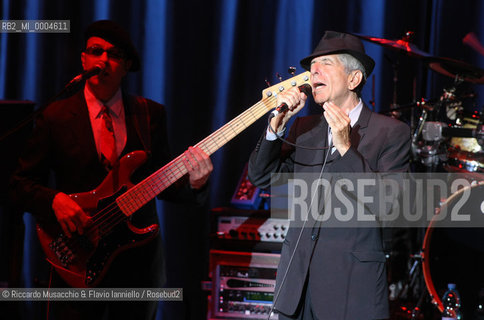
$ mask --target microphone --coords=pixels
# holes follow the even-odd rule
[[[289,109],[286,103],[283,103],[280,105],[275,109],[271,112],[269,117],[272,118],[288,110]],[[307,96],[310,97],[308,96],[312,93],[312,89],[310,85],[306,83],[298,87],[299,91],[303,93]]]
[[[105,69],[105,63],[100,62],[91,68],[82,72],[82,73],[73,78],[70,82],[66,84],[62,91],[59,94],[59,96],[72,92],[73,90],[77,90],[82,82],[82,81],[86,80],[91,77],[98,74]]]
[[[91,77],[98,74],[102,71],[104,70],[105,66],[104,64],[98,63],[98,64],[91,68],[82,72],[82,73],[73,78],[68,84],[68,86],[72,84],[80,82],[86,80]]]
[[[423,127],[422,132],[422,136],[425,141],[438,141],[446,137],[467,137],[476,138],[480,140],[484,134],[484,125],[478,125],[477,128],[456,128],[448,127],[445,123],[437,122],[426,122]]]
[[[105,66],[102,66],[98,64],[94,67],[85,71],[78,76],[80,76],[82,80],[86,80],[91,77],[98,74],[102,71],[103,71]]]

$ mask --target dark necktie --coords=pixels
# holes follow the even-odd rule
[[[100,145],[103,164],[108,168],[112,168],[117,159],[116,143],[115,138],[112,119],[109,113],[109,108],[104,105],[101,112],[102,112],[101,136]]]

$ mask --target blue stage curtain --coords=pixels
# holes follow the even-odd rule
[[[236,0],[178,1],[160,0],[120,1],[98,0],[76,1],[4,0],[0,6],[2,19],[65,19],[71,22],[71,34],[20,34],[0,33],[0,99],[21,100],[29,99],[41,104],[53,96],[73,77],[81,71],[80,53],[84,46],[83,29],[95,19],[113,19],[129,30],[142,58],[141,72],[127,76],[125,87],[128,92],[140,94],[166,105],[169,118],[169,135],[173,157],[195,144],[260,100],[266,79],[273,84],[277,83],[276,73],[287,79],[289,66],[297,66],[297,73],[303,72],[298,60],[312,52],[325,30],[343,31],[396,40],[410,30],[415,32],[414,44],[431,55],[454,58],[484,69],[484,57],[462,43],[462,37],[473,31],[484,44],[484,5],[482,1],[422,0],[399,1],[369,0],[332,1],[328,0]],[[158,205],[165,247],[169,286],[185,288],[184,303],[162,304],[158,319],[200,319],[205,311],[204,295],[200,290],[200,281],[208,277],[208,209],[228,205],[247,160],[266,124],[266,119],[262,118],[212,156],[215,169],[210,182],[211,196],[204,213],[187,210],[181,206],[162,204]],[[388,112],[395,95],[397,104],[410,104],[416,99],[438,99],[444,88],[452,85],[453,80],[430,70],[422,60],[405,56],[386,48],[365,41],[368,53],[376,60],[376,67],[363,92],[363,99],[367,103],[374,98],[376,111]],[[23,283],[32,287],[34,277],[45,281],[45,265],[35,243],[32,218],[28,214],[24,219],[26,226]],[[471,108],[481,110],[484,103],[484,85],[471,85],[469,89],[476,93],[477,101]],[[320,107],[310,103],[303,114],[320,112]],[[395,75],[398,80],[395,93],[394,88]]]

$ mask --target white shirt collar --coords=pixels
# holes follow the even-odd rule
[[[348,116],[350,119],[350,126],[353,127],[358,120],[361,113],[363,107],[363,103],[361,99],[359,99],[359,103],[349,112]],[[328,128],[328,145],[332,145],[332,134],[329,125]],[[331,153],[333,153],[336,151],[336,147],[332,146]]]
[[[88,107],[92,111],[96,118],[99,117],[102,110],[103,105],[109,106],[110,111],[110,115],[114,115],[115,117],[119,117],[123,107],[122,100],[122,95],[120,87],[110,100],[106,104],[96,98],[90,89],[88,85],[84,85],[84,93]]]
[[[363,103],[361,99],[359,99],[359,102],[356,107],[351,110],[348,115],[348,116],[350,119],[350,124],[352,128],[354,125],[358,120],[361,113],[363,107]]]

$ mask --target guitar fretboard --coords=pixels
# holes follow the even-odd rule
[[[270,91],[272,94],[264,98],[254,105],[207,137],[196,145],[208,155],[212,154],[232,139],[243,131],[269,111],[276,107],[276,93],[272,93],[271,88],[275,92],[308,82],[309,78],[309,72],[305,72],[265,90],[264,93]],[[182,154],[164,166],[117,198],[116,202],[123,213],[127,216],[131,215],[167,188],[184,176],[187,172],[184,163],[184,154]]]
[[[125,215],[129,216],[135,212],[167,188],[184,176],[187,172],[184,163],[184,154],[182,154],[130,189],[125,193],[116,199],[118,205]],[[198,143],[196,146],[203,150],[206,154],[211,155],[247,128],[270,110],[276,107],[276,98],[272,96],[263,99],[226,124]]]

